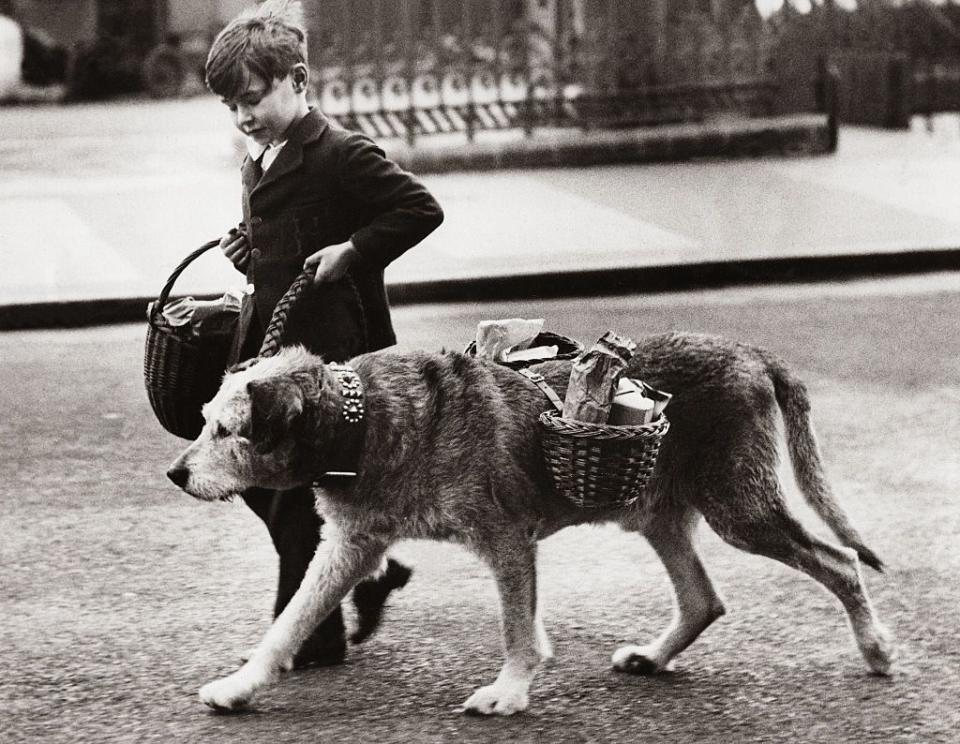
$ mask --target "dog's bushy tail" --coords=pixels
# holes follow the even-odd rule
[[[806,388],[802,381],[792,374],[783,362],[773,357],[768,357],[765,361],[775,389],[775,395],[784,419],[788,450],[794,474],[799,488],[813,509],[833,531],[843,544],[855,550],[862,562],[879,572],[883,572],[883,564],[879,557],[866,546],[837,500],[825,477],[822,459],[810,418],[810,404]]]

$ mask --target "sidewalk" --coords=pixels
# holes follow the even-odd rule
[[[688,126],[654,132],[543,133],[525,142],[517,133],[489,135],[467,149],[438,138],[431,148],[412,152],[401,142],[384,142],[385,149],[420,173],[446,209],[445,225],[388,269],[387,282],[394,302],[609,293],[960,268],[960,128],[956,117],[940,117],[930,133],[921,126],[899,133],[843,127],[836,155],[811,154],[826,123],[817,116],[804,121],[764,122],[755,137],[742,125],[719,122],[698,133]],[[226,117],[214,100],[200,99],[169,104],[140,103],[124,106],[0,111],[0,228],[6,267],[0,274],[0,329],[141,320],[146,301],[155,297],[174,266],[193,248],[238,221],[239,193],[235,151]],[[743,159],[699,159],[637,164],[684,141],[720,143],[743,137],[751,146],[796,153]],[[216,295],[242,279],[213,251],[190,267],[177,283],[174,294]],[[555,166],[536,169],[504,168],[527,158]],[[497,165],[497,170],[441,172],[458,157],[460,169]],[[780,124],[791,132],[784,147],[772,147]]]

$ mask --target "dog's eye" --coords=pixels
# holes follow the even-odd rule
[[[217,438],[224,438],[229,436],[230,432],[222,423],[218,423],[215,428],[214,435]]]

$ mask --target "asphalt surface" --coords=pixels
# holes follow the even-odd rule
[[[543,542],[540,561],[541,599],[558,658],[534,682],[530,712],[507,720],[468,719],[454,710],[475,688],[495,677],[500,655],[495,590],[485,568],[458,547],[405,542],[396,553],[416,568],[412,582],[391,601],[384,628],[338,668],[294,673],[262,696],[254,712],[236,716],[212,715],[195,697],[200,685],[235,668],[237,656],[265,631],[272,602],[276,563],[266,533],[245,507],[195,503],[166,482],[162,471],[184,444],[162,432],[148,408],[140,375],[144,325],[0,333],[0,497],[2,520],[0,603],[0,742],[281,742],[285,741],[430,742],[955,742],[960,728],[957,623],[960,522],[957,509],[960,379],[957,275],[951,273],[914,279],[500,304],[422,305],[397,308],[396,321],[404,347],[461,348],[482,318],[536,315],[547,318],[549,327],[589,341],[610,327],[634,335],[671,328],[716,332],[764,345],[789,359],[808,382],[830,475],[842,502],[870,546],[888,562],[888,573],[865,576],[878,613],[899,637],[901,662],[889,680],[867,675],[837,602],[809,580],[773,562],[741,554],[702,529],[701,553],[730,610],[679,658],[676,672],[651,679],[613,674],[608,659],[618,644],[648,640],[668,622],[670,598],[664,572],[646,544],[610,528],[573,528]],[[795,504],[797,514],[822,534],[808,510]]]

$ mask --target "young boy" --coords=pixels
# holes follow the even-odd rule
[[[206,64],[206,83],[232,111],[236,127],[247,136],[250,154],[242,164],[243,222],[220,241],[222,251],[255,288],[242,307],[231,359],[234,363],[256,355],[276,303],[303,268],[316,270],[314,282],[289,313],[283,343],[302,344],[328,361],[344,361],[357,354],[383,348],[396,342],[383,280],[384,267],[433,231],[443,221],[442,209],[421,182],[386,158],[381,150],[365,136],[336,127],[307,102],[309,75],[305,29],[299,1],[271,0],[230,22],[214,40]],[[257,491],[242,495],[245,501],[266,524],[279,556],[279,583],[274,614],[280,613],[296,590],[319,542],[322,522],[314,511],[312,493],[305,489],[281,493]],[[374,630],[387,594],[405,584],[411,570],[391,560],[386,573],[357,587],[354,594],[360,625],[355,642]],[[340,663],[345,655],[343,619],[338,609],[315,633],[297,656],[296,665]]]

